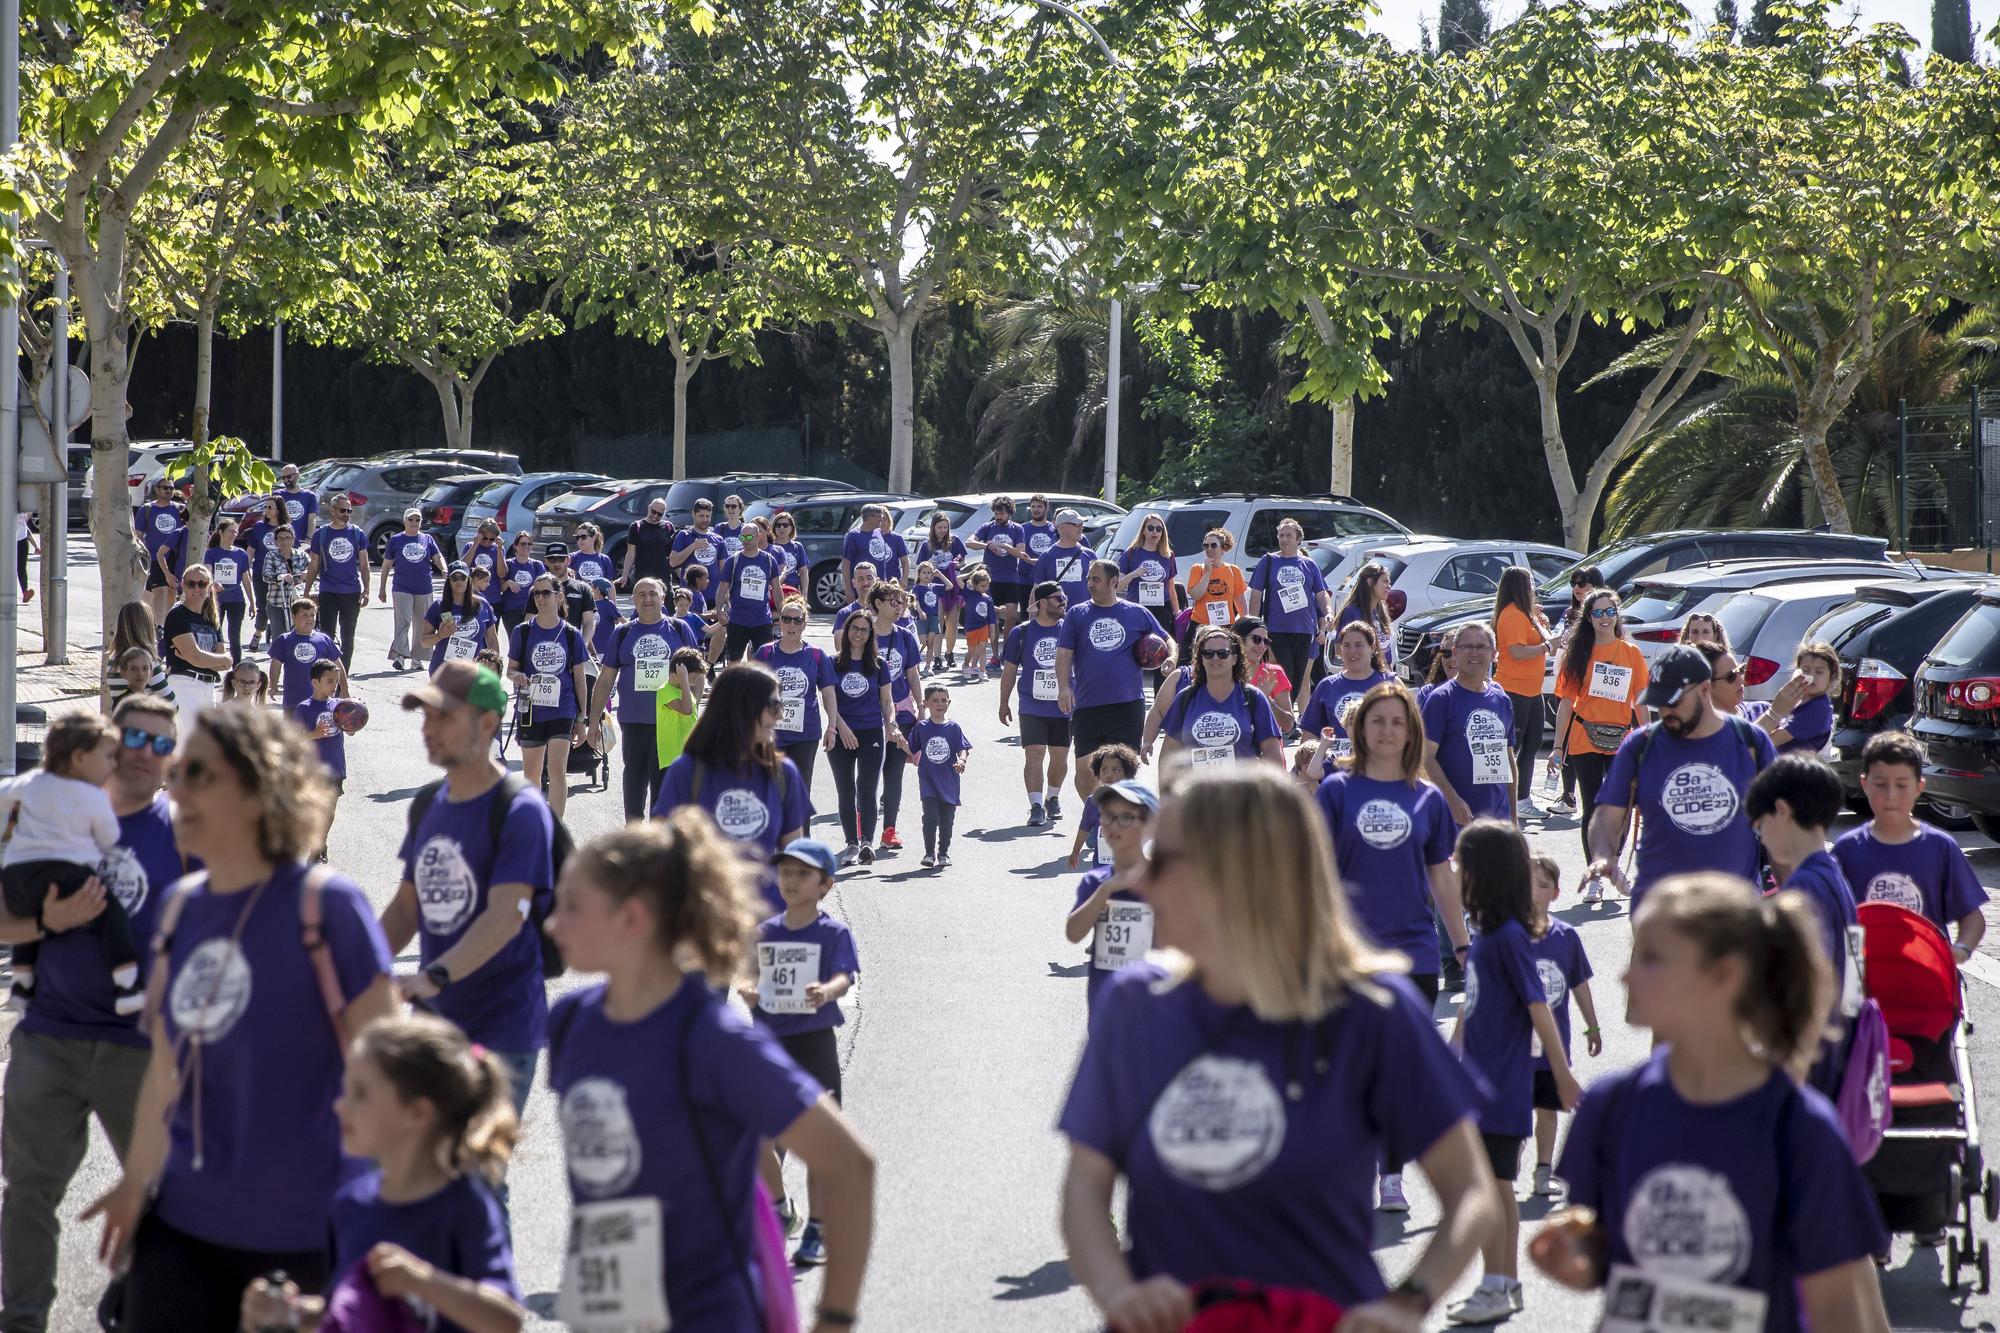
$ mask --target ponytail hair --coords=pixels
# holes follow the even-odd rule
[[[452,1175],[477,1174],[493,1187],[500,1184],[518,1137],[519,1125],[513,1107],[511,1074],[496,1054],[470,1042],[456,1026],[432,1015],[412,1014],[376,1019],[355,1039],[355,1055],[372,1061],[402,1101],[428,1100],[436,1114],[436,1148],[441,1165]]]
[[[1810,900],[1794,889],[1760,897],[1746,881],[1727,874],[1710,872],[1670,877],[1651,888],[1639,915],[1639,924],[1657,920],[1693,942],[1708,965],[1732,956],[1742,959],[1743,981],[1735,1015],[1758,1053],[1776,1068],[1796,1067],[1810,1060],[1823,1036],[1834,995],[1833,975]]]
[[[720,830],[706,810],[686,804],[663,818],[629,824],[576,850],[575,870],[619,904],[638,896],[654,917],[657,944],[685,970],[702,970],[716,986],[737,978],[751,939],[766,909],[756,882],[756,868]]]

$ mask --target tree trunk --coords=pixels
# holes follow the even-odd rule
[[[672,454],[670,478],[676,481],[683,480],[687,475],[686,440],[688,393],[689,383],[699,364],[680,350],[675,350],[672,397]]]
[[[911,306],[897,314],[887,330],[891,388],[890,421],[891,428],[888,490],[908,493],[912,488],[914,441],[914,367],[913,346],[918,312]]]
[[[459,408],[457,437],[450,446],[455,449],[466,450],[472,448],[476,383],[464,380],[455,380],[455,390],[458,396]]]
[[[100,567],[102,590],[101,621],[105,644],[110,643],[118,612],[125,604],[138,599],[143,588],[145,563],[135,538],[128,480],[130,458],[126,419],[129,327],[114,319],[108,328],[96,322],[86,327],[90,346],[92,481],[90,528]]]
[[[446,448],[461,449],[470,448],[473,388],[448,369],[435,370],[425,369],[424,375],[432,384],[440,400],[444,436]]]
[[[1549,473],[1556,495],[1562,529],[1567,539],[1573,537],[1580,527],[1587,536],[1591,521],[1590,513],[1579,508],[1577,491],[1562,430],[1558,392],[1558,371],[1549,369],[1535,375],[1541,423],[1543,449]]]
[[[1350,395],[1332,407],[1332,424],[1330,490],[1337,494],[1352,495],[1354,434],[1357,405],[1356,397]]]
[[[200,457],[210,438],[212,386],[213,344],[216,319],[211,311],[196,315],[196,361],[191,436],[196,457]],[[211,492],[211,468],[204,462],[192,470],[192,482],[188,512],[187,563],[199,562],[206,551],[215,508]]]
[[[1852,533],[1852,522],[1827,441],[1832,418],[1813,414],[1802,419],[1800,431],[1803,450],[1810,469],[1814,492],[1823,520],[1835,532]]]

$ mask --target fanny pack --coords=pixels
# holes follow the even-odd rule
[[[1632,728],[1630,724],[1588,722],[1578,718],[1577,722],[1582,728],[1593,747],[1601,751],[1615,753],[1624,738]]]

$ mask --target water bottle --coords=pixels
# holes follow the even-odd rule
[[[255,1333],[296,1333],[301,1327],[296,1307],[284,1295],[290,1279],[284,1270],[275,1270],[264,1277],[267,1298],[266,1307],[255,1326]]]

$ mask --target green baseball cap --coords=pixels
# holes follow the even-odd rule
[[[441,664],[429,683],[405,694],[401,704],[406,711],[428,706],[449,711],[468,706],[503,717],[509,700],[508,690],[497,674],[487,668],[466,660],[450,660]]]

